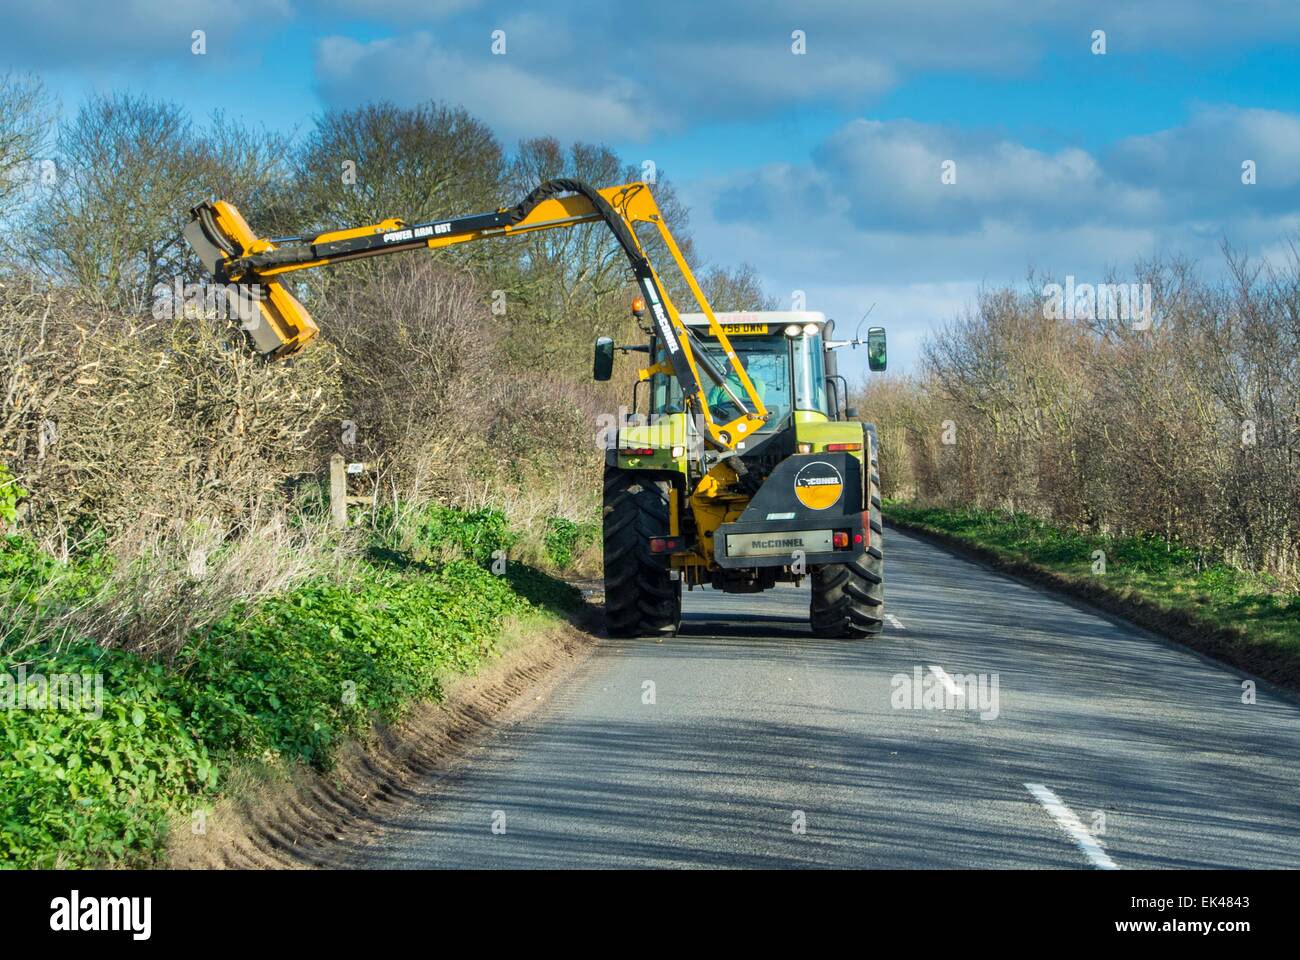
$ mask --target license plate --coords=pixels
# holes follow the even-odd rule
[[[734,557],[790,555],[797,549],[807,554],[829,552],[833,549],[832,530],[814,530],[744,534],[729,534],[727,538],[727,556]]]

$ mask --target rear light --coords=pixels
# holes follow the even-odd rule
[[[812,452],[812,443],[802,442],[797,445],[797,452],[801,454],[807,454]]]
[[[871,528],[870,517],[870,509],[861,513],[864,534],[860,535],[855,535],[855,543],[862,542],[865,536],[865,542],[869,547],[870,543]]]
[[[849,545],[849,535],[847,531],[834,531],[833,536],[833,545],[835,549],[846,549]]]
[[[828,443],[825,448],[826,452],[857,451],[862,449],[862,444],[858,443]]]
[[[676,552],[682,548],[682,539],[679,537],[655,537],[650,539],[650,549],[652,553],[659,554]]]
[[[619,450],[620,455],[632,457],[633,456],[652,456],[655,452],[655,448],[623,448]]]

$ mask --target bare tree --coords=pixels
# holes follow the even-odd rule
[[[699,282],[711,306],[718,311],[773,310],[779,306],[778,298],[765,292],[760,276],[751,264],[743,263],[734,268],[714,266],[709,268],[699,276]]]
[[[325,229],[368,222],[397,216],[409,222],[494,209],[501,203],[502,151],[490,129],[463,109],[432,102],[410,109],[383,102],[323,114],[296,154],[296,185],[305,222],[298,225]]]
[[[41,187],[46,186],[57,176],[57,168],[50,158],[41,156],[48,139],[51,110],[41,80],[30,75],[10,72],[0,75],[0,223],[10,224],[18,219],[15,214],[28,203]],[[11,256],[16,253],[7,230],[0,242],[0,251]]]
[[[1070,320],[1047,316],[1037,291],[986,290],[973,309],[930,340],[925,349],[923,376],[903,386],[871,383],[860,404],[881,426],[886,478],[893,470],[903,478],[892,490],[946,503],[1024,511],[1073,526],[1126,535],[1154,535],[1208,558],[1220,558],[1297,583],[1300,571],[1300,254],[1281,265],[1251,262],[1226,250],[1229,274],[1224,282],[1197,280],[1189,264],[1177,260],[1139,264],[1135,272],[1158,306],[1149,326],[1089,315]],[[935,443],[942,424],[951,421],[953,443]]]
[[[57,140],[59,178],[35,205],[26,233],[30,260],[51,279],[76,286],[83,295],[110,309],[131,314],[146,313],[158,284],[170,284],[175,277],[195,276],[197,265],[180,235],[191,207],[206,197],[219,196],[256,211],[273,207],[284,183],[284,140],[274,134],[252,131],[215,114],[210,130],[196,129],[179,105],[145,97],[117,95],[92,98],[59,132]]]

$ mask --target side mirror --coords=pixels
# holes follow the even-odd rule
[[[598,337],[594,344],[593,377],[596,381],[607,381],[611,379],[613,370],[615,346],[614,340],[609,337]]]
[[[886,333],[883,327],[872,327],[868,329],[867,338],[868,363],[870,371],[877,372],[886,371],[887,363]]]
[[[845,411],[846,418],[850,420],[856,420],[860,415],[858,407],[848,407]]]

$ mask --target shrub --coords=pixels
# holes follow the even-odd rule
[[[392,721],[411,700],[439,698],[446,673],[468,671],[491,654],[505,618],[544,606],[559,607],[575,603],[576,591],[522,565],[507,577],[494,576],[482,563],[512,541],[500,511],[417,510],[410,528],[431,549],[443,547],[462,555],[440,565],[359,563],[345,582],[320,576],[284,594],[242,605],[194,634],[167,662],[101,646],[88,636],[66,635],[45,645],[0,648],[0,664],[10,682],[21,666],[30,673],[98,674],[102,679],[102,715],[56,709],[0,709],[0,860],[25,866],[145,865],[156,860],[164,844],[166,817],[216,790],[219,766],[247,757],[276,757],[328,769],[341,739],[364,732],[375,718]],[[21,598],[27,618],[38,617],[114,582],[102,551],[59,563],[24,537],[0,538],[0,597]],[[4,634],[17,633],[25,624],[10,616]]]
[[[371,545],[384,552],[400,554],[417,563],[436,561],[448,550],[455,556],[487,566],[498,551],[508,551],[518,540],[518,536],[511,531],[505,513],[492,507],[468,510],[432,503],[413,508],[384,508],[375,521],[376,532]]]
[[[591,536],[592,530],[587,526],[581,526],[573,521],[560,517],[550,517],[545,524],[544,543],[547,559],[557,568],[562,570],[570,568],[573,564],[578,547]]]
[[[13,476],[6,465],[0,462],[0,530],[13,523],[16,518],[18,501],[29,495],[28,491],[21,486]]]
[[[93,644],[82,643],[57,652],[47,652],[26,665],[25,674],[94,673],[102,678],[102,715],[57,708],[0,710],[0,860],[28,867],[76,866],[103,862],[136,865],[148,862],[160,848],[166,813],[188,795],[200,793],[216,784],[216,770],[204,746],[195,740],[179,705],[175,702],[163,667],[125,653],[99,650]],[[16,670],[9,678],[10,689],[19,675]]]

